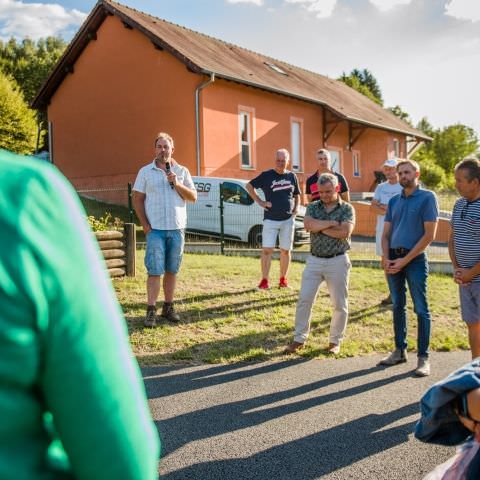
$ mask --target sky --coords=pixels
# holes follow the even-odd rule
[[[382,91],[386,107],[398,105],[411,116],[414,123],[425,117],[438,129],[458,122],[473,127],[480,136],[480,0],[122,0],[120,3],[206,34],[316,72],[335,78],[356,68],[370,70],[377,79]],[[95,4],[95,0],[0,0],[0,39],[5,40],[11,37],[36,39],[50,35],[58,35],[69,41]]]

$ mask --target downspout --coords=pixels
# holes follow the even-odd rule
[[[215,81],[215,73],[210,72],[210,79],[202,84],[198,85],[195,91],[195,116],[196,138],[196,154],[197,172],[197,176],[200,176],[201,172],[200,168],[201,168],[200,142],[200,116],[199,107],[200,91]]]

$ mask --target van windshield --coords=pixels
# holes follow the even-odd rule
[[[229,203],[245,205],[251,205],[253,202],[253,200],[245,189],[241,186],[237,184],[230,182],[222,182],[222,191],[223,201]]]

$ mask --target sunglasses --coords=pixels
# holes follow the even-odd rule
[[[469,412],[468,408],[467,393],[469,392],[463,392],[457,399],[456,407],[457,409],[457,413],[458,415],[463,417],[474,422],[475,424],[479,424],[480,422],[479,420],[472,418]]]

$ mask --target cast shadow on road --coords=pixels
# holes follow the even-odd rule
[[[194,368],[185,373],[186,367],[181,365],[173,365],[146,367],[141,368],[147,393],[149,399],[159,398],[222,384],[246,378],[250,378],[259,375],[270,373],[308,361],[307,359],[293,359],[291,360],[256,364],[252,369],[252,363],[237,363],[233,364],[217,365],[207,368],[196,369]],[[175,374],[176,370],[181,373]]]
[[[295,397],[339,383],[364,375],[378,371],[378,368],[374,367],[321,380],[289,389],[225,404],[217,405],[198,410],[157,422],[164,447],[164,455],[171,453],[188,443],[251,427],[294,413],[302,411],[344,398],[348,398],[404,379],[411,376],[411,371],[379,379],[346,389],[324,394],[320,391],[316,396],[305,399],[294,401]],[[170,380],[164,383],[168,390],[168,384],[175,383]],[[280,405],[267,407],[278,402],[285,402]],[[147,392],[151,394],[151,388],[147,385]],[[418,412],[418,404],[414,407]]]
[[[142,372],[147,394],[150,400],[176,394],[227,383],[264,374],[271,373],[313,360],[299,358],[277,362],[255,364],[254,368],[250,363],[239,363],[213,366],[208,368],[190,369],[185,373],[186,366],[175,365],[143,367]],[[272,399],[272,403],[296,395],[300,395],[319,388],[365,376],[380,370],[378,366],[354,371],[333,377],[327,378],[305,385],[273,394],[277,397]],[[175,375],[176,371],[181,372]]]
[[[214,461],[196,464],[162,475],[162,480],[199,479],[230,479],[241,480],[245,479],[266,480],[313,480],[348,466],[365,458],[384,451],[406,441],[413,428],[414,421],[389,428],[387,427],[393,423],[418,412],[418,403],[413,403],[393,411],[378,415],[372,414],[268,449],[248,457]]]

